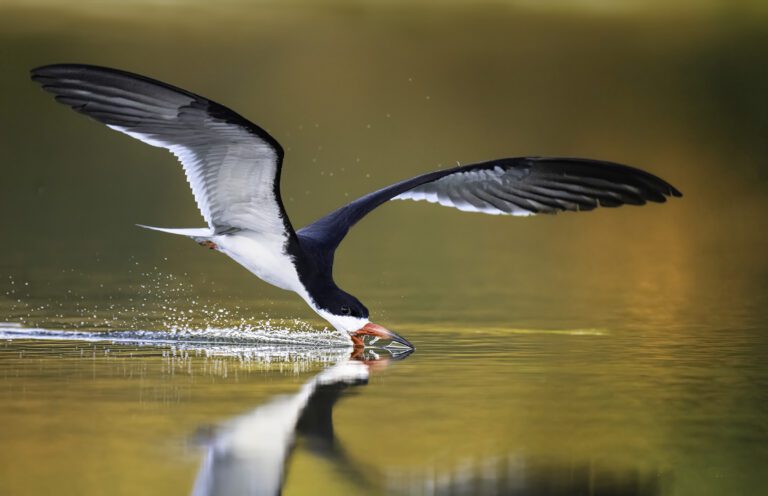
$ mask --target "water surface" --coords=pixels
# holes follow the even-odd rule
[[[763,469],[768,461],[768,283],[768,200],[766,196],[766,26],[763,9],[748,2],[708,2],[684,12],[676,9],[531,9],[523,3],[430,5],[336,4],[321,7],[200,3],[82,4],[9,2],[0,6],[2,112],[0,116],[0,217],[5,235],[0,273],[0,494],[202,494],[251,485],[257,472],[265,490],[294,494],[760,494],[768,482]],[[30,67],[57,62],[90,62],[145,73],[217,99],[268,129],[286,148],[283,195],[296,227],[376,187],[432,169],[504,156],[529,155],[588,156],[640,166],[675,184],[686,197],[661,205],[522,219],[467,214],[427,204],[395,202],[373,213],[351,232],[337,254],[337,281],[371,308],[373,320],[409,338],[418,350],[402,360],[356,360],[296,296],[265,285],[225,258],[181,239],[136,229],[134,223],[188,228],[202,224],[180,169],[164,151],[151,149],[57,106],[27,79]]]

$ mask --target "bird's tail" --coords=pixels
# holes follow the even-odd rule
[[[165,228],[143,225],[137,224],[137,226],[148,229],[167,233],[186,236],[191,238],[198,243],[202,243],[210,240],[214,234],[212,230],[208,228]]]

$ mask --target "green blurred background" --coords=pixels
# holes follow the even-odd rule
[[[337,254],[336,281],[367,304],[375,320],[410,338],[421,350],[399,368],[407,376],[426,374],[441,385],[407,382],[413,404],[398,406],[402,421],[423,435],[413,463],[439,447],[447,460],[465,452],[426,430],[430,398],[441,398],[456,409],[444,422],[454,434],[466,417],[474,420],[470,445],[481,451],[501,431],[501,452],[521,440],[548,456],[562,449],[580,460],[597,449],[608,460],[623,455],[675,473],[675,494],[755,494],[767,482],[758,468],[766,462],[766,375],[768,280],[768,171],[764,160],[768,152],[768,4],[763,2],[703,0],[697,1],[300,2],[192,1],[80,2],[3,0],[0,4],[0,218],[5,236],[0,264],[0,320],[50,328],[163,329],[175,324],[224,326],[268,318],[296,319],[324,326],[298,298],[262,283],[224,257],[179,238],[136,229],[134,223],[185,228],[203,225],[180,168],[166,151],[150,148],[58,106],[28,78],[29,68],[56,62],[94,63],[142,73],[215,99],[267,129],[286,149],[282,190],[287,209],[297,227],[358,196],[395,181],[437,168],[518,155],[582,156],[639,166],[671,182],[686,195],[667,204],[522,219],[468,214],[424,203],[394,202],[377,210],[352,231]],[[539,422],[551,422],[563,396],[578,404],[572,381],[600,376],[594,391],[630,393],[633,402],[602,410],[594,398],[566,424],[584,435],[575,441],[563,431],[537,432],[536,407],[548,409]],[[557,371],[560,386],[554,391],[535,383],[517,386],[515,400],[506,379],[517,356],[507,346],[532,346],[535,361],[519,364],[526,373]],[[607,329],[608,341],[572,342],[573,337],[517,338],[509,330]],[[167,482],[189,480],[194,463],[152,476]],[[602,429],[578,431],[598,410],[612,414]],[[475,360],[447,370],[438,357]],[[387,444],[380,455],[391,462],[401,453]],[[576,349],[582,362],[556,354]],[[687,424],[693,410],[701,414],[701,424]],[[22,487],[22,481],[7,474],[8,487]],[[493,355],[499,345],[511,355]]]

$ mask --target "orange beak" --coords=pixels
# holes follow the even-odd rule
[[[369,322],[363,327],[350,335],[352,339],[355,348],[364,348],[365,344],[363,340],[363,336],[372,336],[389,341],[395,342],[412,350],[415,348],[409,341],[395,333],[381,326]]]

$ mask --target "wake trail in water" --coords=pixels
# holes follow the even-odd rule
[[[0,339],[5,340],[73,341],[122,344],[142,346],[167,346],[180,351],[198,351],[210,355],[234,355],[250,357],[308,355],[347,353],[349,346],[337,333],[330,331],[300,331],[270,327],[266,328],[225,329],[219,328],[172,330],[166,331],[129,330],[109,331],[73,331],[39,328],[29,328],[13,323],[0,323]]]

